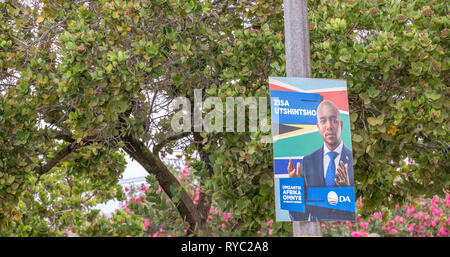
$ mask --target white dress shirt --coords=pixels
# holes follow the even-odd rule
[[[325,179],[327,171],[328,166],[330,161],[330,158],[327,153],[330,152],[331,152],[331,149],[330,151],[324,143],[324,145],[323,166],[323,171],[324,179]],[[337,169],[341,155],[343,147],[343,143],[342,139],[338,147],[332,151],[337,153],[337,155],[334,160],[336,169]]]

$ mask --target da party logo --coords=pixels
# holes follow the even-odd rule
[[[327,196],[327,199],[329,204],[334,206],[335,205],[338,203],[338,196],[334,191],[330,191]]]
[[[331,209],[342,210],[346,211],[355,212],[355,193],[353,187],[318,187],[314,188],[307,188],[307,205],[323,207]]]

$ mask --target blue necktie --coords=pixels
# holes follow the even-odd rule
[[[336,158],[337,154],[336,152],[328,152],[327,155],[329,156],[330,160],[327,170],[326,174],[325,181],[327,187],[334,186],[335,184],[334,179],[335,181],[336,174],[335,176],[336,170],[334,159]]]

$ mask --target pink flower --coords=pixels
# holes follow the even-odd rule
[[[365,229],[369,228],[368,227],[368,223],[366,222],[360,222],[360,224],[359,225]]]
[[[382,219],[382,215],[383,216],[381,212],[376,212],[375,214],[374,212],[374,217],[380,219]]]
[[[267,224],[270,228],[272,226],[273,222],[273,220],[271,220],[267,222]]]
[[[214,211],[214,209],[212,208],[210,208],[209,213],[213,213]]]
[[[160,194],[162,189],[161,186],[159,186],[157,191],[155,192],[158,194]]]
[[[72,233],[71,227],[69,225],[66,230],[67,233]]]
[[[397,216],[396,215],[395,219],[399,224],[403,224],[403,219],[404,221],[403,217]]]
[[[437,225],[438,219],[433,219],[435,220],[431,221],[430,225],[433,227],[435,227]]]
[[[231,217],[231,213],[226,213],[223,215],[227,218],[230,218]]]
[[[352,237],[361,237],[361,233],[356,231],[352,231],[351,234]]]
[[[445,227],[441,227],[439,230],[439,233],[443,236],[447,236],[448,234],[448,232]]]
[[[272,235],[272,229],[269,229],[268,234],[268,235]]]
[[[421,218],[422,220],[424,218],[424,214],[423,216],[422,212],[418,212],[420,213],[417,213],[417,217]]]
[[[126,192],[130,191],[129,190],[128,187],[125,187],[124,190]]]
[[[261,234],[262,233],[261,230],[257,230],[259,231],[256,233]]]
[[[223,218],[224,223],[225,222],[228,222],[228,218],[224,217],[226,218]]]
[[[433,196],[432,201],[433,203],[438,204],[440,200],[438,199],[440,198],[434,197]]]
[[[417,224],[416,230],[419,234],[422,230],[422,226],[418,225]]]
[[[393,235],[397,234],[398,232],[394,227],[391,231]]]
[[[185,166],[183,170],[182,169],[182,173],[185,175],[188,175],[189,173],[188,167],[189,168],[188,166]]]
[[[407,209],[408,214],[411,215],[415,210],[415,208],[410,204]]]
[[[212,219],[212,216],[208,216],[206,221],[208,221]]]
[[[413,232],[414,230],[414,228],[415,224],[411,224],[407,226],[410,232]]]
[[[321,226],[322,229],[325,229],[326,228],[326,224],[324,223],[322,223]]]
[[[198,204],[199,199],[200,195],[200,187],[197,187],[195,191],[195,195],[194,204]]]
[[[434,216],[441,216],[441,215],[443,211],[442,209],[436,209],[432,211]]]
[[[159,233],[157,232],[153,234],[153,237],[159,237]]]
[[[137,197],[134,199],[135,203],[139,204],[140,202],[140,197]]]
[[[160,228],[160,233],[164,233],[166,231],[162,228]]]
[[[223,224],[221,225],[222,229],[225,229],[227,227],[225,226],[227,225]]]
[[[150,220],[149,219],[145,219],[144,221],[144,225],[147,226],[149,226],[149,222]]]

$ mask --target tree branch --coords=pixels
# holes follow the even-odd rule
[[[121,137],[125,145],[123,148],[132,158],[138,161],[149,174],[154,174],[165,193],[171,198],[182,218],[188,222],[190,226],[188,232],[194,234],[197,230],[202,231],[206,231],[206,227],[201,222],[201,217],[191,198],[188,194],[182,187],[176,177],[171,173],[160,159],[146,148],[144,144],[130,135],[126,135]],[[174,201],[175,196],[180,199],[178,201]],[[173,191],[170,189],[176,189],[179,193]]]
[[[92,143],[92,141],[88,141],[88,139],[83,139],[82,141],[83,145],[79,144],[81,143],[76,143],[71,134],[56,130],[51,130],[52,133],[55,134],[55,138],[58,139],[63,140],[69,143],[67,146],[62,149],[51,159],[43,166],[39,166],[37,169],[37,174],[42,175],[48,172],[61,161],[70,154],[74,151],[82,146],[85,146],[91,143]]]
[[[210,176],[214,175],[213,166],[209,158],[209,156],[207,152],[203,149],[203,143],[202,145],[203,138],[200,134],[199,132],[194,132],[194,142],[199,153],[200,157],[200,159],[204,162]],[[212,203],[212,199],[211,195],[205,194],[204,192],[200,192],[199,200],[197,209],[199,210],[200,214],[202,217],[202,219],[205,223]]]
[[[191,134],[191,132],[182,132],[182,133],[170,135],[160,140],[153,148],[153,154],[157,156],[158,156],[160,150],[168,143],[182,138],[187,136]]]
[[[392,167],[397,167],[399,166],[398,163],[392,162],[388,163],[390,162],[384,162],[379,160],[375,160],[369,157],[370,158],[366,158],[366,161],[371,165],[373,165],[375,163],[381,164],[388,165]]]
[[[38,174],[41,175],[45,174],[49,171],[67,156],[75,150],[80,147],[80,145],[76,143],[71,143],[62,149],[51,159],[43,166],[39,166],[37,170]]]

